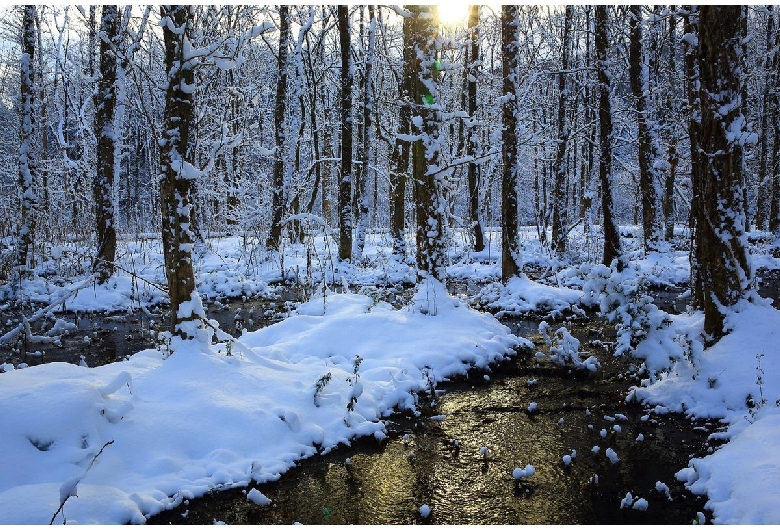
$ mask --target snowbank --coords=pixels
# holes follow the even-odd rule
[[[213,489],[273,480],[301,459],[361,435],[385,436],[381,418],[396,409],[414,409],[416,393],[443,379],[512,355],[514,346],[531,344],[514,336],[492,316],[473,311],[448,295],[440,284],[422,286],[412,306],[399,310],[356,294],[329,295],[302,305],[298,314],[278,324],[245,335],[227,350],[224,344],[210,348],[193,344],[166,358],[157,350],[145,350],[123,362],[91,369],[57,362],[0,374],[0,484],[0,524],[48,524],[64,499],[65,504],[55,523],[107,524],[142,523],[149,516]],[[429,303],[435,300],[435,317]]]

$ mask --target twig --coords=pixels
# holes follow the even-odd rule
[[[77,485],[86,475],[86,474],[93,466],[106,447],[114,443],[114,440],[111,440],[103,445],[99,451],[93,458],[82,476],[78,480],[76,483]],[[72,495],[68,494],[65,498],[61,500],[59,507],[52,517],[50,521],[49,525],[53,525],[56,518],[62,511],[66,502]]]

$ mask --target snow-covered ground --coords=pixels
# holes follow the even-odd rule
[[[124,362],[93,368],[57,363],[26,368],[5,364],[0,382],[0,524],[46,524],[54,517],[54,523],[138,523],[153,514],[213,489],[275,479],[299,460],[363,435],[384,436],[382,418],[396,409],[415,409],[417,394],[439,381],[514,354],[514,348],[530,343],[514,336],[493,317],[470,309],[464,299],[448,295],[439,283],[420,284],[412,302],[399,310],[366,295],[334,292],[335,287],[413,282],[413,266],[392,260],[387,237],[373,235],[360,265],[339,264],[325,238],[286,248],[283,257],[258,251],[238,237],[210,240],[197,257],[198,290],[205,300],[274,295],[272,284],[285,276],[327,291],[312,298],[284,321],[228,342],[201,342],[178,347],[173,356],[156,349],[141,351]],[[663,410],[680,411],[694,416],[722,418],[728,443],[704,458],[694,460],[677,475],[693,492],[708,494],[716,523],[779,523],[780,507],[775,501],[780,482],[780,376],[780,313],[759,297],[739,305],[729,319],[731,334],[706,351],[696,339],[702,328],[702,314],[665,315],[643,297],[642,284],[666,285],[688,281],[687,252],[671,250],[647,256],[629,248],[632,266],[622,274],[585,263],[598,250],[582,236],[571,263],[551,263],[530,229],[522,232],[523,260],[542,276],[535,281],[524,275],[503,286],[494,282],[499,276],[498,234],[487,234],[495,244],[478,254],[455,247],[449,277],[478,286],[477,300],[504,314],[532,311],[552,314],[598,307],[621,326],[625,344],[642,337],[636,353],[646,360],[647,378],[631,395]],[[71,294],[68,287],[81,281],[79,255],[70,248],[56,248],[39,269],[43,274],[24,284],[24,299],[79,311],[127,311],[164,302],[162,258],[154,241],[124,242],[120,256],[121,269],[106,286],[92,285]],[[762,253],[753,260],[758,267],[780,269],[780,260]],[[0,310],[8,309],[11,287],[0,288]]]

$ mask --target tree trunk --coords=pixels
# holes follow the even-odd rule
[[[602,264],[610,266],[617,259],[616,267],[620,271],[624,266],[622,258],[618,228],[614,218],[612,190],[612,116],[610,97],[610,81],[612,77],[608,55],[608,21],[607,6],[601,5],[595,7],[595,32],[594,45],[597,61],[597,66],[599,89],[599,114],[600,132],[599,145],[600,149],[599,172],[603,221],[604,243]]]
[[[390,189],[390,228],[393,245],[393,254],[399,259],[403,259],[406,251],[405,232],[405,217],[406,185],[411,155],[411,144],[408,138],[411,132],[412,104],[411,96],[415,74],[413,38],[414,21],[408,16],[402,23],[403,45],[402,53],[403,65],[402,77],[399,83],[399,118],[398,129],[391,159]]]
[[[119,30],[119,13],[116,6],[107,5],[102,7],[100,37],[100,77],[94,100],[95,107],[94,128],[97,139],[97,161],[93,187],[96,221],[97,251],[93,265],[93,269],[100,284],[112,277],[117,245],[115,223],[115,207],[113,199],[113,192],[115,176],[115,124],[114,117],[117,98],[117,68],[116,47],[120,44],[118,40]]]
[[[162,221],[162,236],[166,275],[170,300],[171,317],[170,332],[184,339],[195,338],[194,322],[205,315],[196,289],[192,258],[194,239],[192,224],[197,172],[189,160],[188,150],[193,119],[193,93],[195,85],[193,61],[187,59],[185,49],[190,39],[192,20],[191,8],[187,6],[163,6],[161,10],[161,22],[165,47],[165,63],[167,75],[167,87],[165,99],[164,124],[160,146],[161,183],[160,190]]]
[[[775,53],[772,49],[775,40],[774,15],[772,5],[767,5],[767,18],[766,45],[767,53],[764,60],[765,81],[761,97],[763,110],[760,117],[759,157],[758,170],[758,181],[756,197],[756,211],[755,224],[757,230],[766,230],[769,214],[771,198],[771,180],[772,170],[768,167],[770,134],[767,125],[774,122],[773,98],[770,93],[774,86],[774,77],[777,73],[772,70],[772,58]]]
[[[699,48],[693,44],[698,33],[699,15],[698,6],[683,6],[681,10],[684,24],[683,32],[687,38],[682,39],[685,53],[686,88],[689,109],[691,116],[688,129],[690,142],[691,164],[691,180],[693,188],[693,197],[696,199],[698,191],[696,184],[702,181],[703,162],[699,144],[701,124],[700,117],[700,105],[698,87],[700,82],[699,75],[699,66],[696,55]],[[700,255],[702,248],[692,243],[689,257],[691,281],[691,295],[692,307],[704,307],[704,288],[701,282],[703,275],[701,268],[702,256]],[[701,221],[701,214],[700,210],[701,200],[692,200],[689,215],[689,225],[692,235],[696,233]]]
[[[518,49],[516,32],[518,15],[518,7],[513,5],[503,5],[501,13],[502,43],[502,60],[503,96],[506,100],[502,106],[502,160],[503,164],[501,193],[502,237],[502,280],[505,281],[517,275],[520,269],[520,259],[518,242],[517,195],[517,118],[516,113],[517,103],[515,99],[517,94],[516,80],[517,76],[517,61]]]
[[[676,173],[679,162],[679,157],[677,151],[677,139],[673,134],[669,140],[668,153],[668,172],[665,177],[664,188],[664,194],[662,204],[665,226],[664,239],[670,242],[673,237],[675,220],[674,216],[675,206],[674,196]],[[675,53],[669,53],[667,67],[669,78],[669,84],[667,88],[665,103],[666,111],[670,113],[676,105],[677,93],[676,87],[671,84],[677,72]],[[672,43],[677,42],[676,35],[676,22],[674,14],[669,16],[668,37],[667,42]],[[675,115],[671,114],[671,120],[675,119]]]
[[[338,213],[340,229],[339,234],[339,259],[347,261],[352,258],[352,238],[353,214],[351,201],[353,172],[352,163],[353,150],[352,111],[352,86],[354,78],[350,68],[350,48],[351,44],[350,31],[349,8],[344,5],[338,5],[338,17],[339,37],[341,53],[341,169],[339,181],[338,204]]]
[[[653,134],[650,125],[649,111],[647,100],[649,93],[649,74],[644,60],[642,51],[641,6],[632,4],[629,8],[630,48],[629,52],[629,77],[637,111],[638,139],[639,184],[641,199],[644,251],[657,251],[660,239],[662,235],[657,212],[658,208],[658,194],[656,186],[657,177],[653,159],[657,157],[657,147],[654,143]]]
[[[768,178],[768,194],[770,198],[768,215],[769,219],[768,228],[775,236],[780,236],[780,116],[780,74],[778,70],[780,66],[780,29],[775,21],[774,26],[773,52],[771,61],[772,75],[772,85],[769,102],[770,108],[771,124],[773,131],[773,146]],[[771,13],[774,20],[775,13]],[[766,135],[767,131],[761,134]]]
[[[286,107],[288,76],[287,70],[288,54],[290,39],[289,5],[279,5],[280,21],[280,31],[277,67],[278,77],[275,97],[274,120],[275,153],[273,173],[272,206],[272,217],[270,231],[267,243],[268,248],[279,250],[281,242],[282,230],[282,221],[284,216],[286,196],[285,165],[287,156],[288,132],[286,128]]]
[[[556,148],[556,154],[553,168],[554,180],[552,210],[552,241],[555,253],[561,254],[566,251],[567,226],[568,222],[565,205],[567,172],[566,161],[565,157],[570,133],[567,119],[566,110],[568,100],[567,83],[569,64],[569,52],[571,47],[570,32],[573,14],[573,6],[567,5],[565,11],[562,41],[562,56],[561,71],[558,75],[557,143]]]
[[[361,259],[365,243],[369,212],[369,196],[367,192],[367,186],[370,162],[370,155],[373,133],[372,114],[375,108],[373,84],[373,66],[375,59],[376,16],[374,6],[369,4],[368,9],[369,19],[368,36],[368,47],[366,52],[363,85],[363,92],[361,105],[362,117],[362,127],[361,142],[359,151],[360,169],[358,173],[356,197],[357,207],[357,224],[353,252],[353,256],[355,260]]]
[[[412,62],[415,74],[411,96],[417,114],[412,121],[420,138],[412,145],[412,172],[417,225],[416,232],[418,279],[430,277],[444,281],[446,274],[446,226],[445,213],[448,207],[443,193],[444,173],[439,170],[441,145],[439,141],[440,111],[441,100],[438,91],[438,75],[439,63],[436,57],[436,45],[435,6],[407,6],[412,15],[414,55]]]
[[[34,108],[35,91],[34,84],[34,63],[36,36],[35,21],[37,8],[28,5],[24,7],[22,23],[22,51],[20,67],[21,78],[20,97],[21,122],[18,164],[19,174],[19,187],[21,199],[21,220],[18,239],[18,247],[16,261],[21,273],[28,274],[32,267],[32,250],[35,227],[34,217],[37,204],[37,197],[35,188],[36,164],[32,142],[37,126]]]
[[[470,5],[468,23],[469,35],[466,71],[468,80],[467,87],[468,113],[472,123],[466,129],[467,140],[466,145],[466,156],[476,157],[478,145],[477,126],[477,77],[480,71],[480,64],[479,55],[480,51],[478,27],[479,23],[479,5]],[[485,248],[484,237],[479,212],[479,190],[480,186],[479,177],[480,164],[474,162],[469,162],[467,175],[469,207],[469,219],[472,227],[474,240],[474,248],[475,252],[481,252]]]
[[[742,165],[743,147],[747,140],[741,109],[741,80],[744,49],[741,37],[744,12],[740,6],[701,6],[699,21],[699,44],[698,61],[700,80],[699,94],[701,117],[698,146],[702,153],[702,171],[693,183],[695,208],[699,216],[693,235],[693,245],[700,260],[696,269],[702,290],[705,340],[709,343],[716,342],[728,332],[724,329],[726,311],[740,300],[751,286],[753,273],[748,252],[743,243],[745,239],[745,220]]]

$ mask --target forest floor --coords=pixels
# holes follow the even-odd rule
[[[584,237],[576,240],[571,264],[552,263],[529,229],[524,237],[524,275],[504,287],[496,282],[500,257],[493,248],[477,254],[456,250],[449,270],[451,297],[432,285],[413,287],[414,267],[389,259],[385,240],[377,236],[359,267],[333,262],[326,241],[289,247],[282,257],[262,254],[238,239],[213,239],[197,258],[198,289],[215,324],[239,338],[168,357],[159,249],[147,241],[125,242],[120,271],[107,285],[71,290],[83,277],[80,253],[62,247],[25,287],[23,305],[0,285],[0,336],[14,329],[22,316],[49,305],[43,317],[30,324],[29,340],[0,348],[0,421],[8,427],[0,436],[0,450],[19,457],[0,463],[0,523],[46,523],[57,512],[56,522],[243,523],[609,523],[778,522],[780,514],[769,494],[780,486],[779,450],[765,444],[780,432],[780,364],[771,353],[780,348],[780,300],[780,246],[762,234],[751,234],[761,296],[733,313],[731,335],[706,352],[696,345],[702,316],[686,309],[687,251],[681,246],[653,256],[629,250],[633,270],[621,275],[588,263],[599,250]],[[640,324],[641,335],[616,334],[615,318],[627,315]],[[612,355],[630,339],[633,355]],[[619,308],[610,323],[598,310]],[[623,231],[629,249],[632,231]]]

